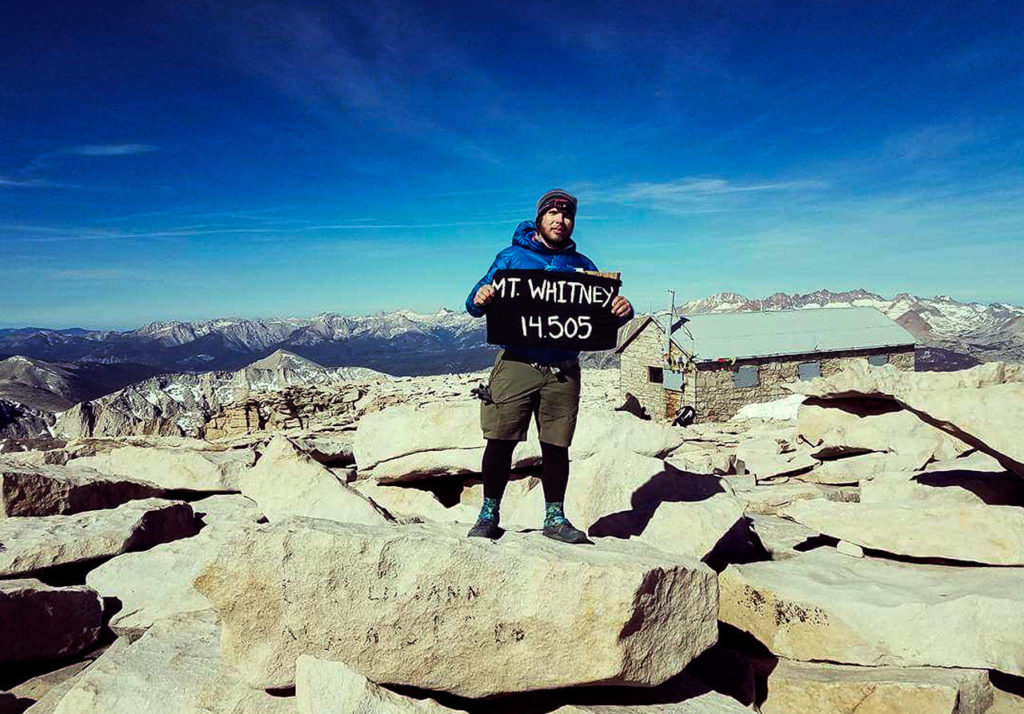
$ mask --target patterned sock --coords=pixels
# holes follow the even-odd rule
[[[490,521],[497,525],[500,519],[500,515],[499,511],[500,505],[500,500],[493,498],[484,498],[482,507],[479,515],[478,520]]]
[[[544,528],[556,527],[563,523],[567,522],[564,512],[563,502],[545,502],[545,511]]]

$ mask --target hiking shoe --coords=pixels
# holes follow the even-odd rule
[[[576,528],[566,519],[556,525],[544,527],[542,532],[544,536],[559,541],[572,544],[593,544],[584,532]]]
[[[494,520],[478,519],[468,533],[468,537],[481,537],[493,540],[497,539],[502,535],[503,531]]]

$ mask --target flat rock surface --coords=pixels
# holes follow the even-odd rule
[[[954,390],[926,390],[899,393],[898,399],[918,416],[999,459],[1004,466],[1020,476],[1024,476],[1024,440],[1020,437],[1024,429],[1024,383],[1011,382],[978,388],[965,388]]]
[[[799,556],[801,551],[795,550],[797,546],[821,534],[817,531],[800,524],[777,516],[759,515],[747,515],[751,530],[768,553],[772,560],[781,560]]]
[[[255,463],[255,453],[252,449],[210,450],[197,450],[173,446],[140,446],[130,445],[74,460],[73,464],[87,466],[103,473],[122,475],[152,483],[163,488],[199,491],[238,491],[241,475]]]
[[[782,511],[783,516],[828,535],[871,549],[924,558],[940,558],[998,565],[1024,565],[1024,509],[1016,506],[991,506],[983,504],[935,505],[920,503],[910,505],[869,503],[836,503],[818,500],[794,503]]]
[[[61,515],[114,507],[129,500],[162,496],[163,490],[152,484],[132,479],[107,475],[85,467],[68,467],[56,465],[20,465],[0,457],[0,517]]]
[[[197,535],[158,545],[145,551],[120,555],[90,571],[85,582],[105,597],[117,598],[122,608],[112,616],[109,625],[114,632],[123,636],[137,636],[158,620],[184,613],[209,609],[209,602],[194,590],[193,581],[206,565],[216,558],[226,539],[233,533],[256,524],[257,510],[253,502],[242,495],[216,495],[193,503],[192,507],[205,524]]]
[[[736,700],[715,692],[709,692],[681,702],[644,705],[568,705],[555,710],[554,714],[717,714],[750,714],[751,710],[745,707]]]
[[[410,486],[384,485],[373,479],[366,479],[352,483],[352,488],[385,510],[398,520],[407,521],[420,519],[428,521],[474,523],[480,507],[474,507],[460,503],[448,508],[443,505],[433,493]]]
[[[342,663],[317,659],[306,654],[298,658],[296,665],[296,695],[299,714],[326,714],[341,711],[342,702],[346,711],[357,712],[361,714],[444,714],[462,711],[443,706],[432,699],[413,699],[385,689],[368,680]]]
[[[893,400],[928,424],[937,427],[970,445],[994,456],[1008,469],[1024,477],[1024,441],[1020,437],[1024,423],[1024,369],[1019,365],[988,363],[966,370],[945,373],[925,372],[902,372],[889,365],[882,367],[871,367],[859,362],[834,375],[788,386],[791,390],[807,395],[830,399],[867,396]]]
[[[660,504],[638,539],[664,551],[681,554],[700,560],[707,556],[721,539],[743,518],[746,502],[722,492],[704,500],[688,502],[665,502]]]
[[[1024,714],[1024,696],[996,689],[994,692],[994,702],[991,708],[987,710],[985,714]]]
[[[855,485],[867,482],[882,474],[911,469],[905,465],[905,459],[897,454],[880,452],[872,452],[820,462],[813,470],[795,477],[801,481],[833,485]]]
[[[828,549],[816,549],[792,559],[729,566],[720,576],[722,621],[750,633],[778,656],[805,661],[821,660],[860,665],[927,666],[993,669],[1022,676],[1024,669],[1024,568],[963,567],[911,564],[868,558],[849,558]]]
[[[53,587],[34,579],[0,580],[0,662],[58,658],[76,654],[97,642],[102,625],[102,604],[96,592],[83,586]]]
[[[926,507],[934,505],[955,507],[965,505],[1024,505],[1024,482],[1017,476],[1001,470],[997,473],[978,471],[952,470],[926,470],[922,472],[888,472],[860,485],[861,503],[886,505],[905,504],[914,504]]]
[[[206,611],[160,621],[138,640],[126,647],[112,648],[76,679],[74,683],[52,711],[58,714],[297,714],[294,698],[275,697],[248,687],[237,679],[237,673],[224,666],[220,653],[220,629],[213,614]]]
[[[360,473],[385,483],[414,480],[439,475],[479,473],[485,443],[480,430],[479,401],[446,405],[434,404],[417,407],[397,406],[362,417],[356,434],[354,452]],[[630,414],[583,406],[580,411],[570,455],[575,460],[584,459],[602,450],[610,449],[659,457],[667,455],[682,445],[685,438],[684,431],[659,423],[638,420]],[[517,446],[512,467],[530,466],[539,462],[540,450],[535,428],[531,428],[527,441]]]
[[[374,682],[409,685],[474,697],[594,683],[657,684],[672,676],[717,639],[717,588],[715,575],[708,566],[668,555],[640,543],[605,538],[595,546],[569,546],[532,534],[508,533],[495,542],[465,537],[464,526],[433,524],[370,527],[311,519],[294,519],[236,537],[196,581],[196,588],[212,602],[224,620],[224,656],[256,687],[286,687],[294,684],[296,659],[303,653],[343,662]]]
[[[798,481],[784,483],[768,484],[759,484],[751,489],[737,491],[737,495],[747,501],[746,513],[750,514],[763,515],[778,515],[784,508],[793,503],[806,500],[825,499],[830,498],[830,491],[826,486]]]
[[[798,417],[798,433],[800,438],[816,448],[841,448],[856,451],[861,450],[894,454],[897,461],[897,468],[914,469],[922,467],[931,459],[951,459],[971,448],[966,443],[923,421],[911,412],[901,409],[879,413],[868,411],[855,401],[849,405],[841,400],[805,404],[800,407]]]
[[[945,390],[967,388],[977,388],[1011,382],[1024,382],[1024,366],[999,362],[989,362],[964,370],[945,372],[906,372],[889,365],[877,367],[869,365],[865,362],[853,362],[841,371],[827,377],[789,383],[786,388],[803,395],[830,399],[867,396],[880,397],[892,397],[902,392],[920,390]]]
[[[362,417],[355,435],[353,450],[360,474],[387,483],[410,481],[441,475],[479,473],[485,444],[480,427],[480,402],[474,401],[454,404],[434,404],[417,406],[394,406]],[[516,448],[513,467],[535,463],[540,457],[540,448],[534,432],[530,439]]]
[[[117,555],[124,552],[149,548],[154,545],[195,534],[197,529],[192,508],[185,502],[156,499],[145,499],[127,502],[115,508],[84,512],[79,514],[38,517],[23,517],[0,519],[0,577],[32,572],[44,568]]]
[[[807,472],[819,463],[812,457],[809,451],[805,449],[782,451],[777,439],[771,436],[744,441],[736,448],[736,459],[737,469],[744,469],[740,473],[751,473],[759,481],[774,479],[779,477]]]
[[[766,700],[760,706],[761,714],[793,714],[797,712],[816,712],[836,714],[985,714],[993,702],[993,693],[986,670],[924,668],[858,667],[821,663],[806,663],[780,660],[768,676]]]
[[[610,448],[601,450],[589,457],[572,462],[565,498],[565,513],[575,526],[594,535],[610,535],[618,537],[628,537],[642,532],[660,504],[671,501],[699,501],[718,493],[725,493],[728,489],[717,476],[686,474],[658,458]],[[503,521],[506,514],[511,524],[523,524],[531,528],[541,528],[544,516],[544,496],[543,487],[539,485],[506,506],[503,502]]]
[[[108,655],[112,656],[121,649],[126,649],[130,644],[127,638],[118,638],[108,646],[90,651],[85,660],[77,663],[77,667],[68,666],[57,672],[50,673],[54,678],[51,686],[38,697],[28,696],[37,700],[26,712],[33,714],[52,714],[67,692],[77,684],[79,676],[103,656]]]

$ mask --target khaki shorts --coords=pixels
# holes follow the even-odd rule
[[[485,438],[521,441],[526,440],[531,416],[536,418],[540,441],[554,445],[569,447],[575,430],[579,407],[580,389],[580,366],[576,363],[562,371],[547,367],[536,367],[527,363],[503,359],[505,350],[498,353],[487,384],[494,402],[481,404],[481,426]]]

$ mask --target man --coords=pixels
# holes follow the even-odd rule
[[[482,462],[484,501],[479,517],[468,536],[496,539],[500,536],[500,502],[509,478],[514,448],[518,442],[525,440],[532,414],[536,417],[542,453],[542,484],[546,501],[543,535],[569,544],[589,542],[585,533],[574,527],[564,514],[564,499],[569,473],[568,451],[576,425],[580,391],[580,371],[577,351],[510,345],[503,345],[490,375],[488,386],[492,401],[481,404],[481,426],[487,443]],[[499,252],[487,273],[470,292],[466,302],[467,311],[475,317],[483,316],[496,295],[491,280],[500,269],[540,269],[560,271],[597,270],[592,261],[578,252],[572,238],[578,199],[558,189],[545,193],[537,203],[536,220],[521,222],[514,233],[511,246]],[[633,317],[633,308],[625,297],[617,296],[609,307],[622,325]]]

